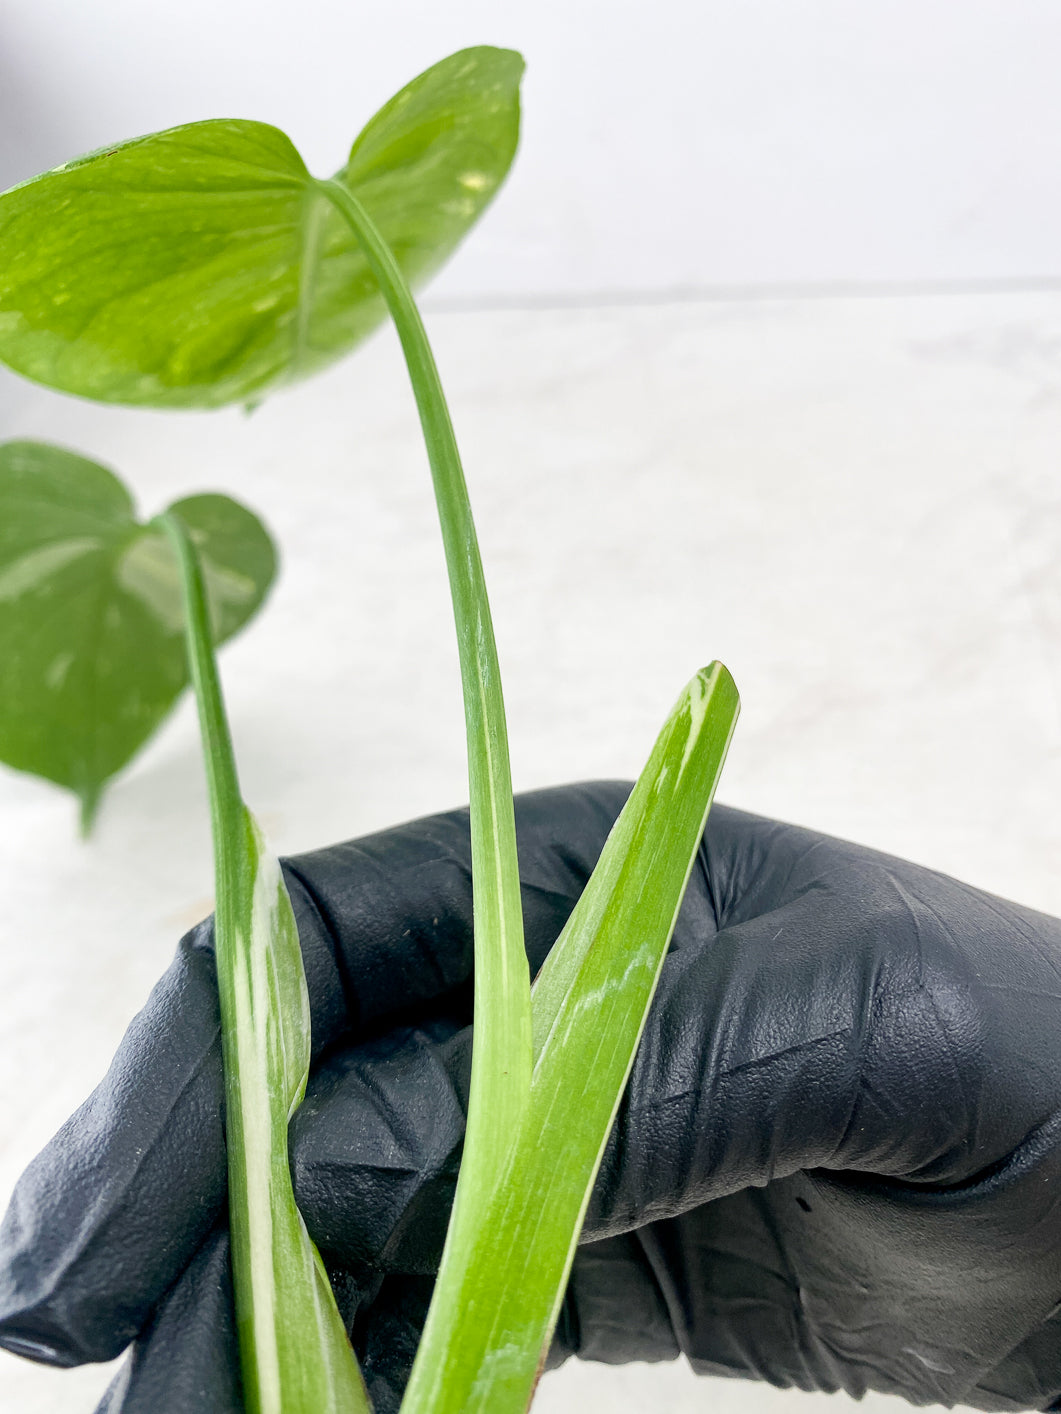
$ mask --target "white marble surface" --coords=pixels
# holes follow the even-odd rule
[[[717,655],[732,667],[745,705],[720,797],[913,857],[1039,907],[1061,913],[1061,722],[1057,708],[1061,665],[1061,294],[707,303],[559,311],[439,314],[429,320],[461,437],[492,590],[506,683],[517,788],[636,771],[677,689],[695,667]],[[135,486],[145,512],[194,489],[224,489],[256,505],[275,530],[287,564],[263,618],[223,655],[246,791],[281,851],[294,852],[466,799],[460,705],[444,576],[412,406],[391,336],[382,335],[350,362],[253,415],[167,416],[92,407],[0,380],[0,434],[55,439],[112,463]],[[182,930],[211,906],[207,827],[192,713],[186,703],[108,797],[91,844],[74,838],[74,803],[50,786],[0,772],[0,1075],[0,1200],[30,1157],[95,1082]],[[806,1400],[747,1385],[707,1386],[678,1368],[612,1371],[574,1366],[545,1382],[540,1409],[793,1410]],[[0,1407],[21,1414],[90,1410],[108,1371],[58,1373],[0,1357]]]

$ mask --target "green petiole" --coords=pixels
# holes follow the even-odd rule
[[[189,663],[199,714],[214,844],[216,893],[215,938],[224,1064],[232,1260],[245,1401],[249,1414],[369,1414],[371,1407],[325,1271],[296,1206],[288,1167],[287,1126],[304,1095],[310,1060],[310,1013],[297,929],[278,861],[267,853],[261,831],[242,800],[214,651],[201,565],[189,531],[177,514],[168,511],[155,522],[167,533],[177,557],[184,599]]]
[[[457,631],[467,735],[475,944],[474,1001],[476,1025],[467,1131],[454,1208],[436,1288],[436,1301],[446,1304],[453,1253],[471,1241],[478,1218],[504,1164],[512,1129],[525,1105],[531,1077],[530,977],[524,944],[506,721],[491,615],[469,499],[452,424],[433,355],[416,304],[394,256],[359,201],[339,181],[318,181],[318,189],[342,213],[359,241],[397,329],[415,395],[428,454],[444,544]]]

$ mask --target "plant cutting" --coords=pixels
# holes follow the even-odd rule
[[[523,941],[505,719],[489,607],[467,491],[441,383],[409,285],[450,249],[495,190],[516,151],[520,58],[507,50],[464,50],[416,79],[370,121],[337,178],[314,179],[286,137],[267,125],[230,120],[192,124],[92,154],[0,197],[0,357],[19,372],[65,391],[118,403],[205,408],[251,400],[332,360],[389,311],[403,345],[427,447],[453,595],[467,724],[475,920],[475,1041],[465,1153],[438,1283],[403,1408],[410,1414],[523,1410],[532,1396],[604,1144],[624,1086],[736,718],[738,697],[720,664],[697,675],[679,699],[582,898],[531,992]],[[230,1194],[237,1307],[248,1405],[270,1413],[365,1407],[361,1383],[342,1352],[318,1264],[283,1181],[286,1121],[304,1089],[308,1023],[293,920],[241,801],[212,661],[206,593],[194,543],[178,507],[161,521],[177,552],[210,784],[217,867],[219,976],[230,1114]]]

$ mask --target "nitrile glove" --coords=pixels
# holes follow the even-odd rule
[[[688,1357],[696,1370],[812,1389],[895,1392],[915,1402],[964,1403],[989,1409],[1058,1408],[1061,1374],[1061,923],[929,871],[816,833],[715,807],[584,1228],[553,1352],[612,1362]],[[316,1067],[291,1133],[296,1196],[335,1279],[380,1414],[396,1408],[431,1288],[459,1158],[470,1051],[471,901],[467,813],[457,811],[303,857],[287,866],[312,995]],[[191,933],[124,1040],[107,1079],[23,1176],[0,1235],[0,1343],[59,1365],[112,1358],[134,1337],[133,1353],[102,1406],[112,1414],[227,1414],[240,1408],[225,1231],[221,1068],[210,927]],[[628,787],[600,784],[538,792],[516,802],[521,877],[530,963],[538,967],[580,892]]]

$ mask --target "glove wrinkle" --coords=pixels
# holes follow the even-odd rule
[[[451,1019],[429,1027],[403,1029],[326,1063],[311,1079],[306,1099],[292,1121],[290,1137],[295,1195],[311,1235],[327,1259],[355,1273],[360,1281],[381,1269],[406,1275],[434,1274],[441,1255],[463,1139],[470,1071],[471,1032]]]
[[[303,878],[296,861],[281,860],[281,865],[291,901],[299,937],[310,1003],[312,1056],[315,1060],[340,1037],[346,1033],[352,1024],[347,1004],[352,998],[344,965],[334,934],[328,925],[315,895]]]
[[[369,1311],[355,1320],[354,1345],[376,1414],[397,1414],[413,1363],[417,1346],[434,1288],[434,1276],[390,1276],[383,1281],[378,1298]]]
[[[615,1365],[632,1361],[661,1362],[676,1359],[680,1352],[674,1332],[674,1318],[666,1300],[666,1293],[649,1258],[642,1230],[582,1245],[577,1250],[564,1307],[565,1319],[553,1343],[558,1355],[577,1354],[580,1359]],[[550,1368],[562,1361],[550,1356]]]
[[[394,868],[389,876],[378,866],[370,871],[368,882],[346,883],[354,866],[346,856],[346,847],[324,851],[299,862],[299,876],[332,937],[352,1026],[362,1029],[392,1020],[465,984],[471,975],[472,956],[470,930],[470,865],[440,853],[432,840],[426,853],[415,841],[415,861]],[[401,906],[401,898],[422,893],[433,901],[425,905],[435,911],[409,920]]]
[[[194,1414],[243,1414],[244,1406],[241,1384],[227,1230],[221,1224],[214,1228],[174,1287],[167,1293],[150,1323],[143,1330],[97,1409],[96,1414]]]
[[[1026,1408],[1055,1410],[1061,1407],[1061,1376],[1058,1372],[1057,1352],[1061,1347],[1061,1307],[1057,1307],[1040,1327],[1005,1356],[994,1369],[981,1378],[977,1392],[977,1401],[980,1407],[990,1410],[1008,1411]],[[1014,1391],[1022,1391],[1018,1399],[1014,1397]]]

